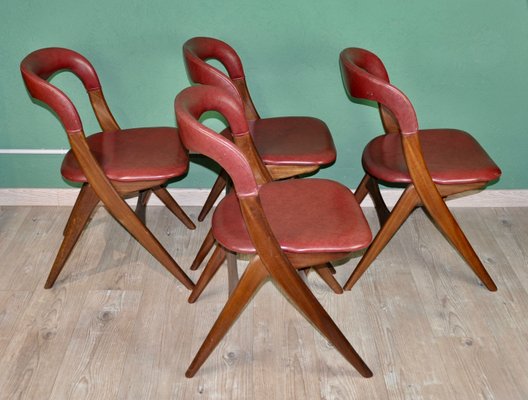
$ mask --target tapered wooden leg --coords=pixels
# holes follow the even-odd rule
[[[258,256],[255,256],[249,264],[241,278],[239,283],[235,290],[228,299],[220,314],[186,372],[185,376],[189,378],[193,377],[222,339],[265,279],[269,276],[268,272],[261,262]]]
[[[234,289],[237,285],[239,280],[238,276],[237,261],[237,256],[235,253],[229,252],[227,254],[228,282],[228,292],[230,296],[233,293]]]
[[[188,300],[189,303],[193,303],[196,301],[225,260],[226,258],[226,252],[220,245],[216,245],[215,249],[213,253],[196,284]]]
[[[151,195],[152,191],[149,189],[145,190],[140,191],[138,197],[135,212],[139,219],[145,224],[146,224],[146,207]]]
[[[207,234],[195,258],[192,263],[190,269],[195,271],[199,267],[213,246],[215,242],[214,235],[213,237],[212,229],[210,229]]]
[[[53,265],[51,269],[44,287],[47,289],[51,288],[59,275],[63,267],[73,248],[77,242],[84,228],[88,222],[93,211],[99,202],[99,198],[95,193],[89,184],[84,184],[77,198],[64,231],[64,238]]]
[[[202,222],[205,218],[213,206],[215,202],[219,196],[226,186],[227,181],[228,177],[227,173],[222,169],[215,182],[198,217],[198,221]]]
[[[93,196],[95,195],[99,202],[98,198],[95,194],[92,187],[88,183],[84,183],[80,191],[68,220],[63,231],[63,237],[68,231],[72,225],[76,225],[78,223],[77,220],[78,218],[76,213],[81,212],[82,208],[82,207],[77,205],[78,202],[86,203],[87,201],[82,198],[88,196]],[[83,193],[86,191],[90,191],[92,193]],[[87,222],[88,222],[92,215],[90,215]],[[77,210],[79,206],[81,209]]]
[[[326,264],[315,266],[313,268],[316,272],[325,282],[336,294],[343,294],[343,289],[335,278],[332,272]]]
[[[105,204],[106,208],[123,227],[148,251],[174,276],[187,288],[192,291],[194,284],[179,266],[150,231],[130,208],[123,199],[113,199]]]
[[[344,290],[350,290],[386,245],[395,233],[407,218],[413,210],[419,203],[419,198],[413,185],[409,185],[404,192],[393,209],[386,222],[381,228],[347,281],[344,286]]]
[[[422,199],[424,206],[436,224],[459,252],[477,276],[484,284],[489,291],[496,291],[497,287],[488,273],[460,227],[443,200],[440,196],[435,196],[436,198],[431,197],[426,199]]]
[[[282,272],[277,274],[272,274],[271,278],[276,281],[282,290],[288,297],[314,326],[326,337],[351,365],[364,377],[370,377],[373,375],[368,367],[354,349],[329,315],[299,276],[293,269],[282,268]]]
[[[369,182],[371,178],[369,175],[365,174],[359,185],[354,193],[354,195],[358,203],[361,204],[364,199],[368,193],[367,183]]]
[[[390,213],[384,201],[380,191],[379,186],[376,180],[371,177],[367,183],[367,187],[371,197],[373,201],[380,225],[380,227],[384,225],[388,218]]]
[[[196,227],[195,225],[185,212],[174,199],[170,194],[165,187],[160,186],[156,188],[152,189],[156,195],[165,205],[185,226],[190,229],[195,229]]]

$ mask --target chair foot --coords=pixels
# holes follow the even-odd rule
[[[44,286],[45,289],[50,289],[54,284],[79,238],[84,228],[87,224],[93,212],[99,201],[99,198],[89,184],[84,184],[77,198],[64,231],[64,238]]]
[[[196,226],[185,212],[174,199],[167,190],[166,188],[161,186],[152,190],[156,195],[173,214],[188,228],[194,230]]]
[[[197,270],[213,246],[215,242],[214,236],[210,228],[196,256],[191,265],[190,270]]]
[[[439,228],[458,251],[473,271],[490,292],[497,291],[497,287],[493,280],[483,265],[480,259],[469,242],[467,238],[442,198],[438,195],[423,200],[424,206],[433,220]]]
[[[191,294],[188,299],[188,303],[194,303],[198,298],[209,283],[225,260],[226,258],[226,251],[219,245],[217,245],[213,253],[196,284]]]
[[[229,298],[213,326],[184,375],[188,378],[193,377],[219,343],[236,320],[265,279],[269,276],[268,272],[257,255],[249,264],[241,278],[237,287]]]
[[[328,266],[330,263],[324,264],[312,267],[316,272],[331,289],[337,294],[343,294],[343,289],[335,278],[331,270]]]
[[[383,249],[388,242],[418,204],[420,199],[413,185],[407,187],[390,214],[385,224],[382,225],[379,231],[344,286],[344,290],[350,290],[353,286],[360,278]]]
[[[110,214],[149,252],[175,277],[188,289],[191,290],[194,288],[194,284],[151,232],[141,221],[137,216],[121,197],[116,193],[112,194],[103,201]]]

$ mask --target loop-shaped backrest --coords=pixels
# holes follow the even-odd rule
[[[195,37],[185,42],[183,46],[183,53],[186,66],[189,76],[193,82],[208,85],[221,87],[230,92],[232,96],[240,96],[236,87],[231,80],[236,79],[244,78],[244,73],[241,61],[234,49],[224,42],[217,39],[204,37]],[[221,71],[205,61],[211,59],[219,60],[226,69],[229,75],[228,77]]]
[[[386,107],[396,119],[402,134],[411,134],[417,132],[418,128],[418,124],[415,111],[409,99],[398,89],[394,86],[390,84],[388,75],[384,66],[380,59],[374,54],[366,50],[358,48],[347,48],[340,53],[340,64],[346,91],[349,95],[353,97],[375,101]]]
[[[230,126],[233,137],[249,135],[249,128],[244,114],[244,110],[240,102],[228,92],[221,88],[207,85],[202,85],[187,88],[177,95],[175,101],[175,111],[181,140],[187,149],[206,155],[216,161],[221,167],[225,169],[233,181],[237,196],[241,197],[258,195],[258,186],[249,161],[242,152],[234,143],[200,123],[199,119],[202,114],[208,111],[217,111],[225,117]]]
[[[220,87],[227,91],[233,96],[238,97],[242,102],[244,106],[247,119],[252,120],[258,119],[259,117],[249,93],[246,83],[243,67],[240,58],[233,48],[226,43],[217,39],[205,37],[194,37],[183,44],[183,54],[187,70],[190,78],[195,83]],[[211,59],[217,60],[224,66],[227,71],[228,75],[208,63],[206,63]]]
[[[48,82],[49,78],[56,72],[64,70],[70,71],[79,77],[88,92],[102,89],[95,70],[88,60],[78,53],[68,49],[60,48],[44,48],[31,53],[23,59],[20,66],[22,75],[27,88],[31,96],[45,103],[54,110],[59,117],[68,133],[82,131],[82,124],[77,111],[70,99],[59,89]]]

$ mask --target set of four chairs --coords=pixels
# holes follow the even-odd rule
[[[353,97],[378,102],[385,133],[367,144],[362,159],[365,175],[354,195],[346,186],[331,180],[311,178],[287,179],[311,172],[335,161],[336,151],[329,130],[321,120],[308,117],[260,118],[251,99],[240,59],[229,45],[215,38],[192,38],[184,44],[184,58],[190,79],[199,85],[185,89],[177,95],[174,105],[178,129],[169,127],[121,129],[110,112],[93,66],[82,56],[74,51],[58,48],[41,49],[30,54],[21,63],[22,75],[30,95],[46,104],[60,117],[72,148],[63,161],[61,172],[65,179],[83,184],[64,231],[64,239],[46,282],[45,288],[52,287],[97,204],[101,201],[112,215],[166,268],[191,292],[190,303],[197,299],[226,258],[233,277],[227,302],[188,369],[185,376],[192,377],[215,348],[263,282],[270,278],[312,323],[363,376],[370,377],[372,373],[299,275],[298,270],[313,268],[335,293],[343,291],[333,274],[332,262],[362,249],[367,250],[343,288],[350,290],[415,207],[423,206],[487,288],[494,292],[495,285],[444,202],[446,196],[483,187],[500,176],[500,170],[473,137],[463,131],[451,129],[420,130],[412,104],[405,95],[390,83],[383,63],[371,51],[355,48],[344,49],[340,56],[340,65],[347,93]],[[191,268],[196,270],[214,246],[214,251],[195,285],[145,225],[145,208],[152,192],[190,229],[196,227],[165,188],[169,180],[187,173],[189,151],[202,154],[216,161],[223,168],[198,219],[203,220],[226,185],[232,188],[215,209],[210,229]],[[60,70],[69,70],[79,77],[87,91],[102,132],[85,136],[79,114],[67,96],[48,81]],[[368,193],[373,198],[381,228],[374,239],[359,205]],[[380,194],[379,182],[404,186],[404,192],[390,213]],[[218,134],[201,123],[200,118],[206,111],[216,111],[223,115],[230,128]],[[239,281],[236,272],[236,253],[253,255]],[[123,200],[132,194],[139,195],[135,213]],[[224,64],[227,74],[206,62],[214,58]]]

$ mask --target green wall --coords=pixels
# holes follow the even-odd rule
[[[473,133],[503,169],[503,178],[492,188],[511,189],[528,189],[528,133],[526,128],[528,83],[528,0],[445,0],[439,1],[409,0],[269,1],[255,0],[151,0],[102,1],[48,0],[7,0],[0,12],[1,53],[0,58],[0,148],[67,148],[67,140],[59,123],[49,111],[32,103],[23,85],[18,68],[20,60],[28,53],[41,47],[58,46],[75,49],[91,60],[98,72],[109,104],[122,127],[158,125],[174,125],[173,102],[175,94],[189,84],[182,61],[181,46],[186,39],[198,35],[218,37],[230,43],[242,57],[253,99],[262,116],[291,115],[311,115],[325,120],[332,131],[338,150],[338,162],[318,174],[355,187],[361,177],[360,153],[366,142],[381,130],[376,109],[349,102],[343,89],[337,61],[341,49],[352,46],[364,47],[377,53],[384,61],[394,84],[402,89],[413,101],[422,127],[456,127]],[[0,155],[0,187],[68,187],[59,174],[61,155]],[[55,77],[55,82],[71,92],[80,110],[87,133],[98,129],[82,88],[73,77],[63,74]],[[212,183],[214,174],[194,163],[187,177],[176,183],[175,187],[206,187]]]

